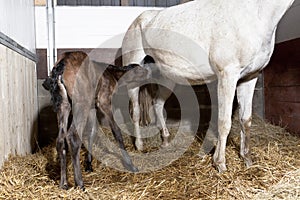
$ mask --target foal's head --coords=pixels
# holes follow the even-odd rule
[[[148,69],[137,64],[131,64],[127,66],[125,66],[128,70],[124,75],[122,78],[123,79],[125,83],[135,83],[144,81],[150,78],[151,78],[151,71]]]

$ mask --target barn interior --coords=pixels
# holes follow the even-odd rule
[[[50,93],[42,87],[42,83],[49,74],[58,56],[67,51],[84,51],[96,60],[122,66],[121,43],[122,37],[133,20],[142,12],[146,10],[161,9],[190,1],[188,0],[158,0],[153,1],[143,0],[36,0],[31,2],[14,0],[0,3],[0,42],[0,90],[2,99],[0,103],[0,173],[0,198],[9,199],[33,198],[96,199],[228,199],[296,199],[300,197],[299,183],[300,148],[300,107],[299,89],[300,85],[300,0],[295,1],[278,25],[274,52],[268,65],[260,74],[255,90],[253,106],[254,113],[251,137],[254,165],[247,169],[239,156],[240,128],[236,114],[237,104],[235,99],[233,125],[228,142],[226,153],[228,171],[219,175],[212,165],[212,153],[202,158],[197,155],[211,118],[212,106],[211,98],[206,85],[193,87],[199,104],[200,114],[197,136],[181,156],[173,160],[165,167],[145,173],[134,174],[111,167],[110,162],[118,162],[113,156],[93,161],[94,173],[83,172],[86,191],[74,187],[66,191],[59,189],[59,164],[55,147],[55,141],[58,132],[56,114],[52,109]],[[175,93],[167,101],[164,112],[172,137],[176,137],[182,110]],[[161,139],[158,134],[151,138],[145,139],[145,148],[142,153],[151,154],[160,149]],[[131,155],[140,154],[133,146],[132,138],[124,134],[126,146]],[[128,99],[125,88],[120,88],[120,92],[116,95],[116,99]],[[70,186],[74,186],[71,161],[68,166]],[[101,130],[113,141],[112,136],[104,121]],[[177,85],[176,92],[184,96],[185,86]],[[115,108],[115,116],[121,119],[120,110],[125,108]],[[132,159],[140,166],[147,165],[139,162],[138,156]],[[84,147],[81,154],[82,167],[84,164]],[[157,155],[155,163],[161,158]]]

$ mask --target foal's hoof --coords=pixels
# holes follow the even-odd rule
[[[82,185],[83,186],[78,186],[78,187],[80,190],[85,191],[85,187]]]
[[[85,171],[91,173],[89,172],[93,172],[92,166],[91,165],[87,165],[85,168]]]
[[[66,190],[68,190],[68,185],[66,184],[62,185],[60,185],[60,188]]]
[[[132,164],[125,164],[124,162],[124,167],[131,172],[135,173],[139,171],[137,167],[136,167]]]
[[[139,172],[138,168],[134,166],[132,166],[130,170],[131,172],[135,173]]]

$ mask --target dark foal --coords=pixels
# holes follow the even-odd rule
[[[70,149],[74,172],[75,184],[84,190],[84,186],[80,166],[80,151],[82,142],[77,132],[74,120],[72,120],[71,125],[68,126],[69,116],[72,109],[71,103],[74,92],[75,82],[77,85],[84,86],[81,88],[93,88],[90,98],[83,95],[83,98],[91,99],[91,109],[97,109],[105,116],[108,121],[113,134],[121,149],[124,167],[130,171],[137,172],[138,170],[133,164],[130,157],[126,151],[120,129],[115,122],[113,118],[111,101],[113,93],[119,84],[130,84],[145,80],[149,75],[148,71],[144,68],[134,64],[132,65],[121,67],[90,61],[86,53],[82,52],[68,52],[63,54],[59,60],[56,63],[50,75],[43,84],[44,88],[50,91],[54,109],[57,113],[59,131],[56,146],[60,160],[61,174],[60,187],[64,189],[68,189],[66,169],[66,159],[67,149]],[[96,131],[91,131],[91,133],[87,133],[88,141],[88,152],[86,160],[86,171],[92,171],[92,164],[91,166],[92,157],[90,153],[92,149],[92,142],[95,132]],[[93,75],[97,81],[92,81],[91,77],[87,78],[79,69],[83,67],[83,73],[86,68],[89,71],[88,67],[95,69],[106,69],[100,72],[98,76],[97,72],[91,74]],[[131,73],[124,74],[130,70],[132,70]]]

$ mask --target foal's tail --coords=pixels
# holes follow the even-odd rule
[[[140,115],[140,125],[142,126],[146,126],[150,124],[151,122],[150,112],[149,112],[151,107],[152,107],[154,99],[155,99],[156,95],[157,88],[157,84],[148,84],[141,87],[140,86],[139,97]]]
[[[53,109],[56,113],[57,112],[62,102],[62,97],[60,93],[60,88],[58,84],[59,78],[62,74],[63,74],[65,66],[64,61],[63,59],[59,61],[53,69],[50,76],[46,78],[42,85],[46,90],[50,91],[52,104],[53,104]]]

